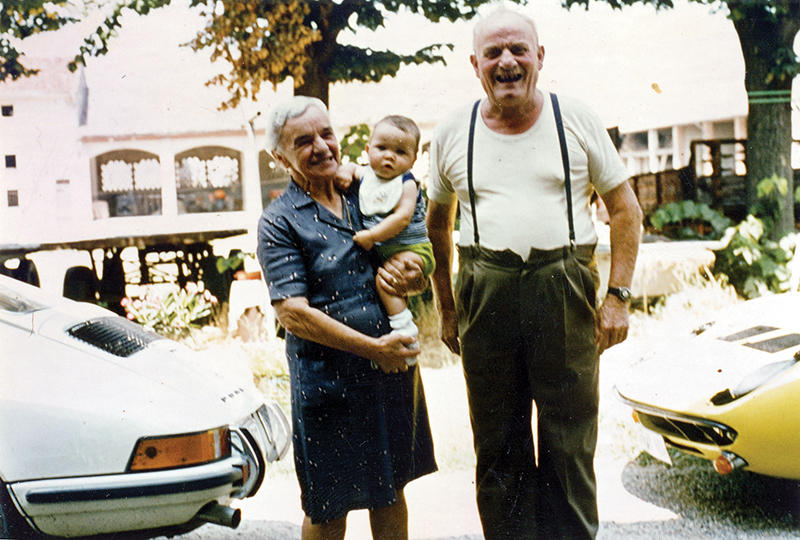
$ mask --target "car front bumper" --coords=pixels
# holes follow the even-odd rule
[[[231,456],[217,461],[188,467],[145,472],[23,481],[9,484],[11,495],[18,509],[37,530],[47,534],[69,537],[83,536],[124,531],[152,529],[185,524],[193,521],[199,512],[211,504],[227,505],[231,499],[254,495],[259,488],[264,477],[267,462],[274,461],[285,453],[286,445],[274,446],[275,425],[271,430],[266,426],[267,409],[266,405],[241,422],[239,427],[231,427]]]

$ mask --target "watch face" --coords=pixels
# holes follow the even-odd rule
[[[632,296],[631,290],[626,287],[611,287],[608,289],[608,293],[613,295],[617,297],[621,300],[626,302],[631,300]]]

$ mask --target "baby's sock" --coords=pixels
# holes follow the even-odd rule
[[[397,333],[406,336],[410,336],[415,338],[415,341],[411,344],[405,346],[408,348],[414,350],[419,350],[419,345],[416,339],[418,335],[418,329],[413,320],[413,316],[409,309],[406,308],[405,310],[395,315],[390,315],[389,318],[390,325],[392,329],[392,333]],[[408,365],[415,365],[417,361],[416,358],[410,358],[406,360]]]

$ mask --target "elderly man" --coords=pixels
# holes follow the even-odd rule
[[[626,339],[631,280],[638,248],[641,212],[623,165],[598,118],[577,101],[544,94],[536,85],[545,55],[532,20],[518,13],[500,9],[476,24],[471,62],[487,96],[471,106],[456,110],[438,126],[431,148],[428,225],[437,264],[433,278],[442,327],[442,339],[452,351],[462,353],[477,460],[477,501],[486,539],[591,538],[597,534],[598,521],[593,460],[597,437],[599,352]],[[595,306],[598,278],[593,252],[597,240],[588,203],[593,192],[599,193],[610,215],[612,257],[608,291],[599,309]],[[460,206],[459,268],[454,293],[450,275],[456,203]],[[536,454],[531,426],[532,402],[537,408]]]

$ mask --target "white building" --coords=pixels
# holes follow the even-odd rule
[[[222,89],[203,84],[223,67],[180,45],[192,39],[203,20],[178,3],[145,17],[127,17],[109,55],[91,60],[85,72],[68,73],[64,56],[76,50],[85,32],[78,26],[25,39],[26,62],[43,70],[39,76],[0,84],[0,104],[3,108],[0,146],[6,162],[0,173],[0,244],[55,243],[102,237],[127,238],[161,235],[166,239],[191,232],[252,229],[262,206],[286,178],[261,149],[260,119],[255,116],[275,99],[292,93],[289,84],[263,91],[256,102],[247,101],[235,110],[216,110],[226,96]],[[697,138],[745,138],[746,103],[741,55],[731,23],[721,14],[711,14],[707,7],[688,3],[659,13],[642,5],[615,11],[601,5],[588,10],[566,11],[554,0],[528,8],[537,21],[546,53],[541,86],[571,94],[591,105],[609,127],[618,126],[623,136],[621,152],[631,174],[687,165],[690,141]],[[442,114],[481,95],[481,88],[468,62],[472,22],[423,24],[419,16],[401,15],[381,33],[362,33],[350,39],[381,48],[410,51],[435,39],[453,42],[456,50],[446,54],[448,65],[405,67],[397,77],[375,84],[334,85],[331,90],[331,116],[341,136],[349,126],[363,122],[371,124],[387,113],[407,114],[418,121],[427,140]],[[423,177],[428,167],[422,158],[414,171]],[[420,31],[409,32],[410,24],[420,25]]]

